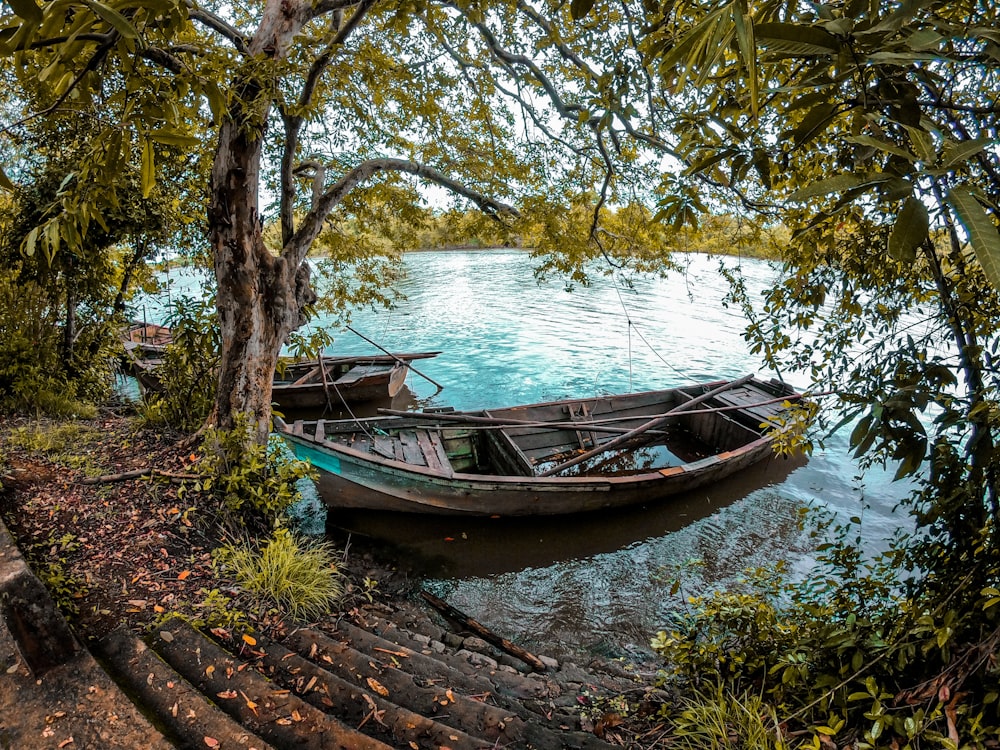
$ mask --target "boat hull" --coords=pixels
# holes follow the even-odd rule
[[[440,515],[501,516],[561,515],[650,503],[718,481],[773,456],[770,438],[762,438],[737,450],[708,457],[700,461],[645,474],[620,477],[529,478],[459,474],[444,478],[425,474],[409,468],[378,465],[344,451],[333,452],[320,449],[306,441],[285,434],[297,458],[309,460],[318,471],[317,490],[327,507],[365,509]]]
[[[722,382],[673,390],[543,403],[486,412],[411,413],[377,419],[278,423],[278,429],[298,458],[309,460],[318,471],[317,490],[328,507],[395,511],[426,514],[482,516],[560,515],[650,503],[718,481],[774,456],[772,434],[762,426],[799,395],[782,384],[747,379],[738,384]],[[601,454],[599,462],[579,467],[584,453]],[[713,388],[729,392],[715,397]]]

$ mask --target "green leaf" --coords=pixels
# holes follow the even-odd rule
[[[36,248],[39,231],[40,227],[34,227],[27,235],[22,247],[24,255],[29,258],[34,255]]]
[[[948,191],[948,201],[957,214],[969,237],[969,241],[986,276],[995,289],[1000,290],[1000,236],[992,221],[970,191],[962,186],[955,186]]]
[[[867,146],[883,152],[898,156],[912,162],[914,159],[913,154],[889,141],[871,136],[867,135],[859,135],[845,138],[846,141],[863,146]]]
[[[897,217],[888,241],[888,254],[894,259],[909,263],[914,261],[916,248],[928,238],[929,220],[927,208],[918,198],[911,196],[905,202]]]
[[[767,49],[803,56],[831,54],[840,50],[840,42],[830,33],[817,27],[786,23],[762,23],[754,25],[754,31],[757,42]]]
[[[942,150],[943,154],[943,167],[949,168],[967,160],[974,155],[978,153],[991,144],[995,142],[994,138],[985,137],[971,140],[958,142],[952,141],[947,141],[944,145]]]
[[[0,166],[0,188],[11,191],[15,190],[15,186],[9,178]]]
[[[43,16],[42,9],[32,0],[8,0],[8,3],[16,15],[35,26],[42,22]]]
[[[124,39],[134,39],[138,38],[138,32],[130,21],[114,9],[96,0],[84,0],[84,3],[97,15],[116,30]]]
[[[835,193],[842,193],[852,189],[872,186],[886,182],[891,179],[891,175],[883,174],[844,174],[817,181],[808,186],[795,191],[787,199],[791,201],[801,201],[813,197]]]
[[[595,0],[572,0],[571,5],[571,17],[575,20],[581,20],[588,14],[595,4]]]
[[[157,142],[184,148],[192,148],[200,145],[201,141],[199,138],[179,132],[175,130],[165,128],[156,130],[150,132],[149,136]]]
[[[830,124],[837,112],[837,105],[831,102],[826,102],[813,107],[805,116],[801,122],[790,134],[796,145],[801,145],[808,142],[823,131]]]
[[[931,134],[919,127],[905,126],[910,138],[911,144],[917,157],[928,164],[933,164],[937,158],[937,152],[935,148]]]
[[[142,192],[143,198],[148,198],[155,184],[155,159],[153,141],[146,137],[143,142],[141,170],[141,176]]]

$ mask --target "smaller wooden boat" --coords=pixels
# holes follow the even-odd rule
[[[323,357],[315,360],[280,363],[272,387],[272,399],[282,411],[312,411],[320,413],[338,409],[343,405],[392,398],[403,388],[412,361],[436,357],[440,351],[353,356]]]
[[[283,413],[308,413],[314,417],[340,409],[344,406],[380,400],[388,401],[402,389],[413,361],[438,356],[439,351],[410,353],[329,357],[279,363],[272,385],[272,400]],[[143,356],[144,350],[126,349],[127,369],[144,391],[157,393],[161,388],[157,372],[163,360],[153,356]]]
[[[750,377],[657,391],[551,402],[491,410],[403,412],[369,419],[296,421],[290,424],[275,418],[276,430],[287,440],[297,457],[309,460],[319,471],[318,490],[328,506],[439,514],[492,516],[557,515],[651,502],[719,480],[773,455],[771,430],[781,429],[775,418],[801,395],[785,384]]]
[[[122,341],[127,352],[142,357],[158,357],[162,355],[166,347],[172,340],[172,333],[169,327],[142,321],[132,321],[126,330],[122,331]]]

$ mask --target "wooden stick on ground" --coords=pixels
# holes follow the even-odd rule
[[[483,625],[429,592],[421,590],[420,594],[427,602],[447,618],[459,624],[491,644],[526,663],[535,671],[546,671],[546,666],[539,658],[521,647],[495,634]]]
[[[195,480],[200,479],[199,475],[194,474],[169,472],[153,468],[144,468],[126,472],[95,477],[86,477],[78,482],[82,485],[91,485],[120,482],[142,477],[147,476],[157,476],[166,478],[174,481]]]

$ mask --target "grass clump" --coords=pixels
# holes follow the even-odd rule
[[[735,748],[751,748],[755,750],[785,750],[788,746],[776,731],[777,723],[773,710],[763,702],[760,696],[750,693],[736,695],[720,687],[712,692],[701,692],[683,700],[682,709],[674,718],[670,747],[679,750],[731,750]]]
[[[286,529],[278,529],[270,537],[257,542],[246,540],[228,544],[216,550],[215,557],[220,575],[231,578],[249,598],[248,608],[262,613],[272,609],[280,610],[297,620],[309,621],[329,612],[338,604],[344,593],[343,577],[337,562],[338,552],[332,544],[322,541],[305,540]]]

